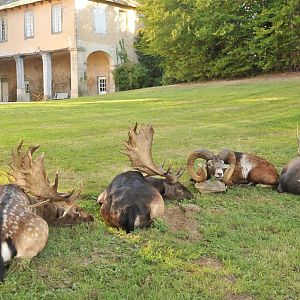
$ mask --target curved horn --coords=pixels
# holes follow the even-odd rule
[[[231,179],[232,176],[235,168],[236,162],[236,158],[235,154],[232,150],[226,149],[224,149],[217,155],[220,159],[229,164],[229,167],[225,170],[224,175],[222,181],[227,185],[228,185],[232,184]]]
[[[200,167],[199,171],[197,172],[201,174],[196,174],[194,170],[194,163],[196,159],[201,158],[206,160],[207,161],[213,159],[214,159],[215,155],[211,152],[205,149],[197,149],[190,154],[187,161],[187,169],[192,179],[196,181],[197,182],[202,182],[206,180],[207,176],[207,171],[205,167]]]

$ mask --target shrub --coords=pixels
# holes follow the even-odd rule
[[[134,64],[130,62],[126,62],[116,67],[113,72],[115,83],[118,91],[122,91],[141,88],[146,86],[147,79],[148,75],[148,73],[147,69],[140,64]]]

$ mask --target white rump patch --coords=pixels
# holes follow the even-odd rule
[[[12,257],[12,253],[7,243],[8,242],[2,242],[1,246],[1,250],[2,258],[5,264],[6,263],[10,261]]]
[[[135,220],[134,226],[137,227],[141,225],[140,219],[139,215],[138,215]]]
[[[247,158],[247,155],[242,155],[242,157],[240,161],[241,168],[242,174],[242,178],[245,179],[247,178],[249,173],[256,165],[256,164],[252,162],[252,161]]]

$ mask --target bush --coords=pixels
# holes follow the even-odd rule
[[[148,73],[147,69],[140,64],[134,64],[130,62],[126,62],[116,67],[113,72],[115,83],[118,91],[122,91],[141,88],[146,86],[147,79],[148,75]]]

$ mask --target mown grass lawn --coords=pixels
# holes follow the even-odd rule
[[[197,195],[195,200],[181,202],[181,206],[198,205],[200,210],[193,215],[197,238],[189,232],[172,230],[166,221],[160,220],[149,230],[138,230],[129,235],[108,227],[102,222],[95,199],[115,175],[129,168],[128,159],[119,152],[126,137],[128,127],[135,122],[151,122],[156,130],[153,149],[155,161],[160,162],[165,158],[176,166],[183,165],[189,153],[196,148],[206,148],[216,152],[225,147],[258,154],[272,161],[279,171],[286,162],[297,155],[297,143],[295,137],[296,124],[300,121],[300,76],[287,79],[281,78],[175,86],[139,90],[96,97],[87,97],[65,101],[53,101],[38,103],[0,105],[0,172],[7,171],[11,148],[24,138],[26,146],[37,143],[41,145],[39,152],[45,152],[48,173],[52,178],[56,170],[60,170],[60,183],[61,191],[84,184],[81,204],[97,217],[92,226],[81,225],[71,228],[51,228],[47,247],[34,259],[26,271],[7,274],[5,285],[0,285],[0,299],[225,299],[234,300],[265,299],[300,299],[300,207],[299,196],[277,193],[273,190],[255,187],[230,189],[226,194],[210,195]],[[181,181],[196,193],[186,173]],[[167,203],[171,209],[176,203]]]

